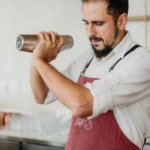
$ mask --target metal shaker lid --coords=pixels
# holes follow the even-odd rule
[[[20,50],[22,49],[23,44],[23,40],[22,36],[19,35],[16,40],[16,48]]]

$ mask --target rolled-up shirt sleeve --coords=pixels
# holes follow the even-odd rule
[[[93,83],[88,83],[84,86],[89,89],[94,98],[93,105],[93,115],[90,117],[88,118],[91,119],[97,117],[100,113],[104,113],[108,111],[108,110],[113,108],[113,102],[111,92],[111,88],[117,84],[118,84],[120,80],[118,79],[116,79],[112,77],[108,77],[106,78],[94,81]]]
[[[94,98],[93,105],[93,115],[87,118],[90,119],[97,117],[97,116],[102,113],[106,113],[108,110],[112,110],[118,108],[129,105],[131,104],[142,100],[148,96],[150,96],[150,55],[149,51],[142,51],[144,52],[139,54],[133,53],[132,56],[134,57],[128,60],[128,58],[124,58],[120,63],[124,64],[117,67],[116,65],[116,68],[110,73],[109,73],[103,78],[99,80],[95,80],[93,83],[89,83],[85,84],[85,87],[89,89]]]

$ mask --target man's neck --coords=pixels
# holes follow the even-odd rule
[[[114,47],[113,46],[111,53],[115,47],[120,43],[127,33],[127,31],[125,30],[120,32],[123,32],[121,33],[120,33],[116,41],[116,43]],[[100,59],[99,57],[99,61],[100,61],[105,57],[101,57]],[[109,54],[108,53],[108,55],[109,55]],[[106,57],[107,57],[107,56],[106,55]]]
[[[127,32],[125,29],[124,31],[120,31],[120,32],[117,39],[116,38],[115,46],[114,44],[113,49],[120,43],[125,36]]]

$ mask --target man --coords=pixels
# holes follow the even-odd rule
[[[142,47],[134,46],[137,44],[132,41],[130,33],[125,30],[128,18],[127,19],[128,9],[128,0],[83,0],[83,6],[82,10],[83,14],[83,20],[85,24],[87,35],[91,42],[93,54],[90,49],[82,54],[77,60],[70,64],[66,71],[61,74],[52,66],[47,63],[51,61],[63,44],[62,36],[58,45],[56,45],[56,34],[53,32],[46,33],[45,31],[38,33],[41,40],[35,49],[33,53],[31,69],[31,84],[36,102],[42,104],[51,103],[57,99],[63,103],[67,107],[71,110],[73,116],[69,135],[66,147],[66,150],[139,150],[143,147],[145,139],[150,133],[150,66],[150,52]]]

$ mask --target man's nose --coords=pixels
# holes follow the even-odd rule
[[[87,30],[87,37],[89,37],[89,38],[96,35],[96,31],[94,26],[92,25],[88,25],[86,32]]]

